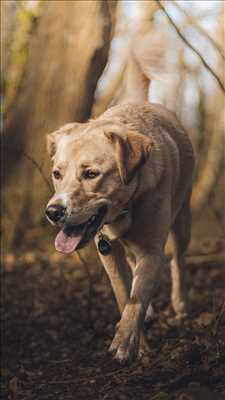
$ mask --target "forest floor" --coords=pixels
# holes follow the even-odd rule
[[[165,275],[159,292],[156,296],[154,303],[156,314],[148,333],[151,354],[130,366],[122,367],[113,361],[107,350],[113,337],[115,325],[120,317],[106,275],[90,268],[92,284],[86,270],[83,266],[75,267],[71,257],[63,257],[45,252],[36,253],[24,252],[22,254],[7,256],[5,265],[2,271],[2,349],[1,375],[2,381],[1,398],[5,400],[99,400],[173,400],[217,400],[225,398],[225,319],[224,301],[225,271],[222,264],[188,265],[189,296],[191,301],[192,311],[189,319],[181,326],[174,325],[168,317],[169,311],[169,293],[170,289],[169,268],[165,267]]]

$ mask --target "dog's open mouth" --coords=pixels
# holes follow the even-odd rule
[[[95,215],[91,216],[87,221],[81,224],[77,225],[65,225],[60,231],[56,237],[55,242],[55,246],[56,250],[63,253],[68,254],[83,247],[94,237],[102,223],[103,219],[107,212],[107,206],[102,206]]]

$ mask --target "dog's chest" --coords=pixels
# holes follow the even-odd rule
[[[110,240],[113,240],[121,238],[129,229],[130,228],[132,223],[132,219],[131,212],[128,212],[127,214],[120,217],[119,219],[112,223],[104,225],[104,226],[101,231],[103,233],[101,234],[107,235]]]

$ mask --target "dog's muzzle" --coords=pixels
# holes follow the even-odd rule
[[[60,221],[62,222],[65,216],[66,210],[66,208],[61,205],[53,204],[54,205],[49,205],[46,210],[46,215],[49,220],[54,223],[56,223]]]

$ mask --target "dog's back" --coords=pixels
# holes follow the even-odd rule
[[[175,153],[178,151],[178,159],[176,171],[173,171],[174,177],[178,175],[177,193],[182,195],[191,188],[194,166],[194,157],[193,148],[189,137],[186,131],[182,125],[178,120],[175,114],[160,104],[152,103],[148,103],[148,90],[153,78],[164,78],[167,73],[167,66],[165,58],[166,47],[164,38],[160,32],[150,30],[146,26],[135,34],[130,51],[128,63],[126,93],[123,99],[120,103],[110,108],[97,119],[100,120],[113,120],[127,125],[141,133],[152,137],[158,147],[162,147],[162,153],[164,146],[168,147],[172,157],[176,157]]]

